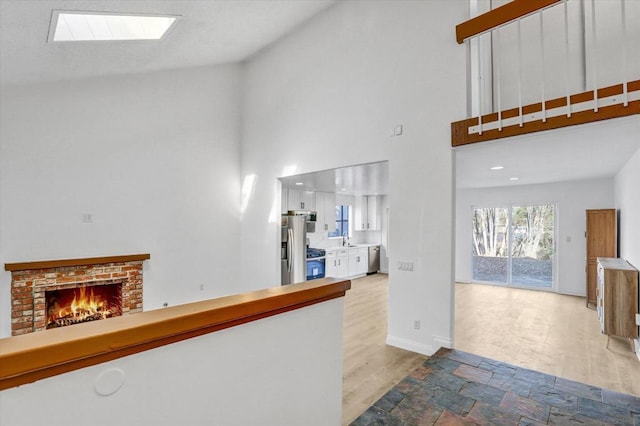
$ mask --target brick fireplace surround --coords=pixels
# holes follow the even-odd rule
[[[122,315],[142,312],[143,282],[143,261],[150,258],[149,254],[106,257],[5,264],[5,270],[12,272],[11,291],[11,320],[13,336],[39,331],[46,330],[45,291],[77,288],[86,286],[116,284],[122,283]]]

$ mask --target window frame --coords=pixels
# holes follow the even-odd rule
[[[346,235],[348,238],[350,235],[350,221],[351,205],[341,204],[334,207],[341,210],[340,215],[340,219],[336,217],[332,219],[336,222],[336,232],[328,232],[328,238],[342,238]],[[340,224],[340,226],[337,225]]]

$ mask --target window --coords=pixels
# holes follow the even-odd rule
[[[160,40],[180,17],[176,15],[157,16],[138,14],[127,14],[100,12],[60,11],[53,11],[49,36],[49,42],[90,41],[146,40]]]
[[[349,235],[349,205],[338,205],[335,210],[336,212],[336,231],[327,233],[329,237],[340,237]]]

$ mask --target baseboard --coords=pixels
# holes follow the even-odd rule
[[[449,349],[453,348],[453,343],[452,339],[434,336],[434,347],[438,348],[438,349],[442,347],[445,348],[449,348]]]
[[[432,346],[410,340],[392,336],[387,336],[386,343],[389,345],[403,349],[418,353],[429,356],[433,355],[435,353],[435,349]]]
[[[573,296],[582,297],[586,297],[586,294],[583,292],[574,292],[557,290],[557,294]]]
[[[388,336],[386,343],[389,345],[414,352],[430,356],[434,354],[439,349],[443,347],[446,348],[453,348],[453,341],[449,338],[434,336],[434,346],[428,345],[410,340],[392,336]]]

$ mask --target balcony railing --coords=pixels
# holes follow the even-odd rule
[[[502,6],[484,13],[482,9],[487,3],[482,0],[471,0],[471,13],[480,15],[457,26],[457,39],[467,47],[469,61],[468,78],[468,119],[452,123],[452,145],[457,146],[550,129],[640,113],[640,55],[637,47],[640,43],[640,2],[628,0],[514,0]]]

